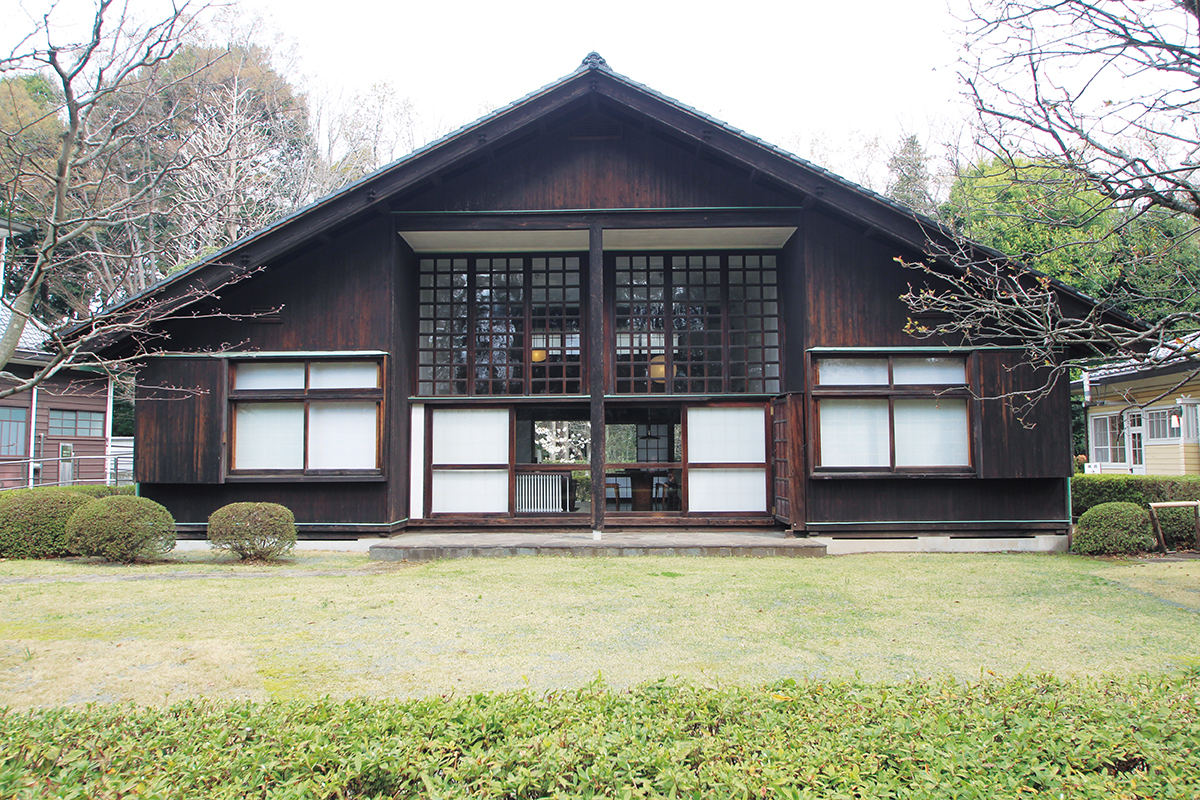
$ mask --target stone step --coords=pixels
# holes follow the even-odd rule
[[[370,546],[370,559],[393,561],[427,561],[458,558],[551,555],[581,557],[679,556],[698,557],[812,557],[826,555],[826,545],[808,539],[788,537],[778,532],[605,532],[597,539],[590,533],[469,533],[403,534]]]

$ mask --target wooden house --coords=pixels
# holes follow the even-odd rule
[[[1088,459],[1085,470],[1090,473],[1176,475],[1200,473],[1200,378],[1194,361],[1158,366],[1125,362],[1090,371],[1072,386],[1073,392],[1083,396],[1087,412]]]
[[[103,373],[63,370],[31,389],[0,398],[0,490],[46,485],[65,486],[87,483],[107,483],[116,480],[110,458],[113,387],[111,379]],[[48,362],[48,356],[41,350],[42,338],[28,325],[22,335],[18,351],[4,369],[15,376],[27,379]],[[0,306],[0,329],[6,326],[10,312]],[[0,377],[0,389],[15,384]]]
[[[188,305],[198,316],[166,325],[175,354],[147,359],[138,380],[136,476],[143,494],[165,504],[185,529],[201,530],[210,512],[231,501],[268,500],[287,505],[306,535],[389,534],[418,528],[782,526],[801,535],[1028,537],[1066,532],[1070,464],[1067,386],[1039,406],[1032,431],[1016,422],[1003,400],[984,400],[1031,383],[1015,352],[1000,346],[972,350],[910,337],[900,296],[916,277],[893,259],[919,259],[935,226],[911,211],[613,72],[595,53],[577,71],[335,193],[151,289],[141,300]],[[1063,287],[1066,302],[1085,303]]]

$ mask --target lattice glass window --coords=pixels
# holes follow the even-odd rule
[[[776,259],[774,255],[729,256],[729,311],[731,392],[776,393],[780,390],[780,346]]]
[[[583,394],[581,356],[582,319],[581,262],[579,257],[555,257],[531,257],[530,282],[530,394]]]
[[[424,396],[489,396],[539,394],[582,394],[584,389],[582,310],[583,259],[578,256],[531,256],[423,258],[420,262],[420,288],[417,393]]]
[[[464,258],[421,259],[420,266],[418,363],[418,390],[421,395],[467,395],[470,384],[469,315],[471,297],[468,286],[468,260]]]
[[[779,317],[775,255],[680,254],[676,255],[619,255],[613,261],[615,350],[614,357],[614,389],[617,394],[668,394],[777,393],[781,389]]]
[[[666,393],[667,353],[668,348],[667,315],[664,256],[618,256],[615,260],[614,284],[615,380],[617,393]]]
[[[524,258],[477,258],[475,262],[474,345],[474,395],[509,395],[524,393],[524,335],[525,329]]]

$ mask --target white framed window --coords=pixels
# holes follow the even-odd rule
[[[234,362],[230,375],[231,474],[282,473],[321,475],[365,473],[377,473],[381,470],[380,431],[382,416],[382,363],[377,360],[291,360]]]
[[[1121,414],[1091,416],[1090,422],[1091,461],[1106,463],[1125,463],[1126,458],[1124,442],[1124,432],[1121,422]]]
[[[971,469],[971,435],[966,360],[964,356],[821,357],[816,360],[814,396],[816,403],[818,442],[817,471],[916,472],[965,472]]]
[[[104,412],[96,412],[49,409],[47,435],[54,437],[100,437],[105,435],[104,424]]]
[[[1144,413],[1147,443],[1152,444],[1177,443],[1183,436],[1183,410],[1178,405],[1165,408],[1154,408],[1146,409]]]

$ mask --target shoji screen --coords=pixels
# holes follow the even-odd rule
[[[432,411],[432,513],[508,513],[509,413],[508,409],[440,409]]]
[[[762,407],[710,408],[689,408],[687,417],[688,507],[689,512],[767,512],[766,410]]]

